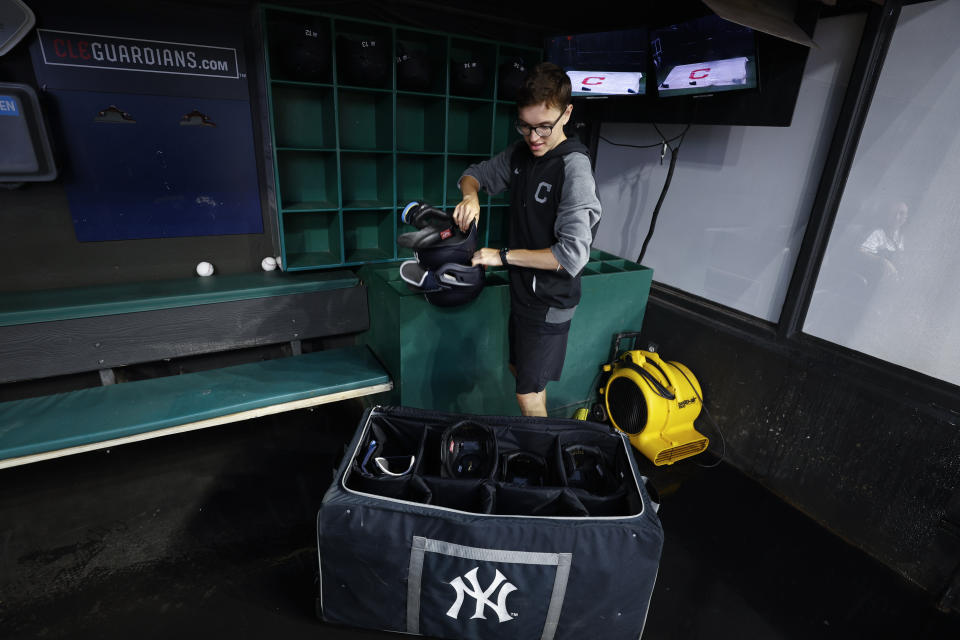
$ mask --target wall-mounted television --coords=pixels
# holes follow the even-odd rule
[[[650,30],[650,50],[656,77],[657,94],[661,97],[692,96],[728,91],[737,91],[758,88],[756,36],[752,29],[723,19],[715,15],[710,15]]]
[[[550,37],[546,43],[546,59],[563,68],[571,80],[572,92],[574,97],[629,96],[645,95],[647,80],[648,33],[645,27],[621,30]]]
[[[573,81],[574,117],[582,128],[606,122],[640,122],[761,126],[790,126],[810,48],[802,44],[723,20],[697,0],[676,0],[669,3],[655,3],[632,23],[617,31],[585,30],[584,34],[546,38],[546,59],[569,71],[631,71],[641,73],[647,82],[640,82],[640,92],[600,92],[583,82],[593,82],[591,73]],[[794,18],[797,27],[812,37],[819,13],[818,3],[799,3]]]

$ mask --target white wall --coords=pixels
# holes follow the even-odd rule
[[[960,91],[960,1],[943,0],[904,7],[890,47],[842,200],[804,328],[804,332],[958,385],[960,379],[960,250]],[[886,246],[876,246],[878,237]]]
[[[748,127],[692,125],[680,150],[674,176],[643,263],[654,269],[654,280],[773,322],[778,319],[865,20],[862,14],[820,20],[814,38],[820,47],[810,52],[791,127]],[[643,150],[618,147],[600,141],[596,171],[604,214],[594,246],[622,257],[637,258],[667,171],[669,154],[660,165],[660,148]],[[660,140],[651,124],[604,124],[600,135],[616,143],[651,144]],[[684,129],[678,125],[659,126],[668,138]]]

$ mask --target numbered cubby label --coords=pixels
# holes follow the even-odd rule
[[[446,92],[447,73],[447,38],[443,35],[404,30],[398,30],[396,34],[396,87],[399,92],[413,92],[442,94]]]
[[[338,85],[387,89],[391,89],[393,81],[393,55],[392,32],[390,27],[346,20],[335,20],[336,38],[336,76]]]
[[[503,46],[499,48],[497,60],[497,99],[513,103],[516,99],[518,91],[522,86],[526,74],[540,61],[540,56],[528,50]]]
[[[451,96],[493,99],[496,76],[496,49],[495,45],[482,42],[463,39],[455,39],[451,41],[449,82]]]
[[[298,82],[333,83],[333,64],[331,34],[331,21],[325,17],[296,12],[268,11],[266,19],[267,45],[271,78],[275,80],[285,80]]]

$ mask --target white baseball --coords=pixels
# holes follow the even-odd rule
[[[211,276],[214,272],[214,268],[212,264],[208,262],[204,261],[199,263],[196,268],[196,271],[199,276]]]
[[[263,259],[261,263],[261,266],[264,271],[271,271],[276,269],[278,265],[277,260],[273,257],[268,256]]]

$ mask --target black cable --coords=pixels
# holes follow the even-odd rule
[[[664,143],[671,151],[671,156],[667,176],[657,203],[652,214],[649,229],[636,262],[641,263],[654,232],[656,223],[659,213],[672,179],[678,155],[677,150]]]
[[[718,425],[701,400],[701,405],[704,412],[720,438],[721,446],[721,451],[714,463],[707,465],[700,464],[699,462],[694,462],[702,468],[713,468],[719,465],[723,460],[725,453],[725,440],[721,431],[720,430]]]
[[[702,468],[713,468],[719,465],[722,461],[725,454],[725,439],[718,425],[709,412],[702,398],[693,383],[683,370],[678,367],[675,367],[686,379],[700,402],[702,410],[706,415],[720,439],[721,447],[721,452],[715,462],[709,465],[696,464]]]
[[[603,136],[599,136],[599,139],[613,146],[642,149],[662,147],[664,141],[648,145],[635,145],[624,143],[619,143],[608,139]],[[681,134],[665,142],[669,143],[682,138],[683,134]]]
[[[669,188],[675,168],[679,149],[682,144],[686,134],[691,125],[688,123],[680,134],[668,140],[663,134],[656,123],[651,123],[661,138],[661,144],[651,146],[659,146],[663,148],[663,154],[668,148],[671,153],[670,162],[666,178],[656,205],[652,214],[648,232],[643,242],[640,253],[636,261],[637,263],[641,263],[654,232],[658,216],[667,192]],[[676,147],[671,147],[669,143],[675,140],[679,140]]]

